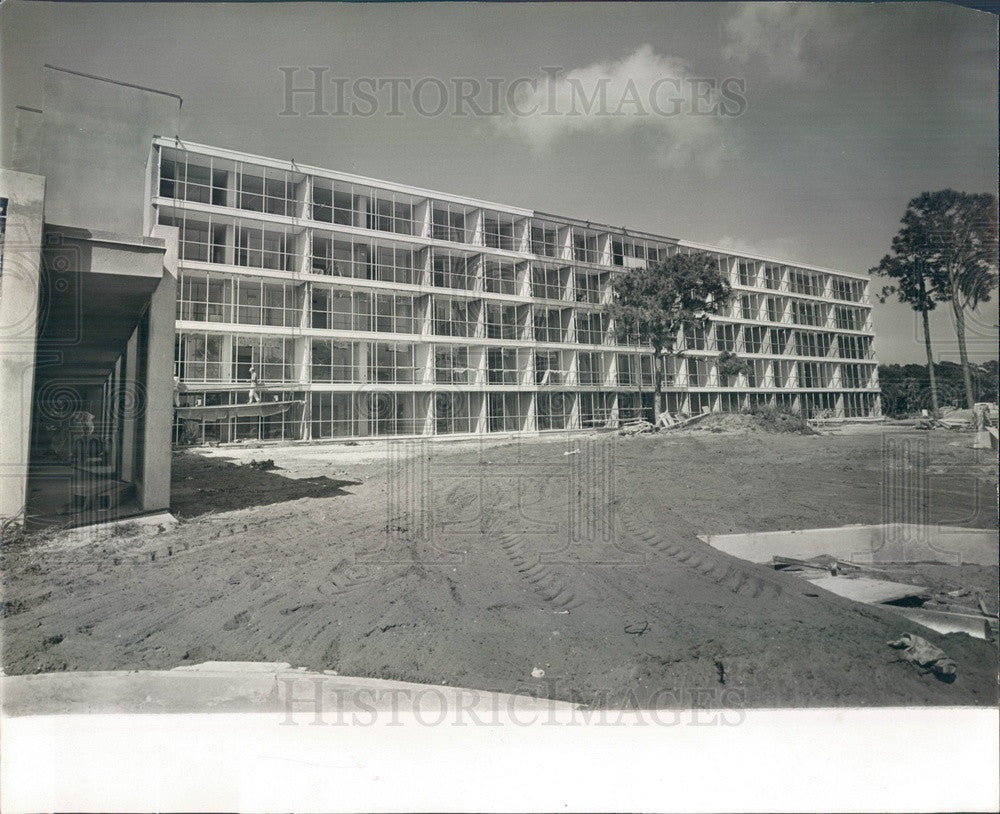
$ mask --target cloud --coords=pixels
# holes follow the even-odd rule
[[[838,39],[846,24],[851,25],[854,15],[851,9],[834,9],[827,3],[794,3],[769,2],[765,3],[744,3],[725,23],[726,43],[722,52],[725,57],[743,64],[759,61],[772,77],[792,81],[814,78],[810,71],[810,60],[819,49],[826,53],[830,43],[822,41],[831,38]]]
[[[549,150],[568,136],[583,134],[603,138],[630,138],[662,167],[696,166],[712,175],[720,169],[725,153],[723,120],[741,112],[738,87],[729,87],[727,94],[717,85],[693,76],[683,61],[656,53],[652,47],[645,44],[620,60],[596,63],[567,71],[545,68],[541,76],[520,83],[504,116],[494,120],[503,133],[521,138],[537,151]]]

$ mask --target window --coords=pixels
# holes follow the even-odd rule
[[[752,354],[760,354],[769,353],[770,347],[768,329],[760,326],[745,326],[744,331],[746,352]]]
[[[375,252],[375,269],[374,279],[386,282],[413,284],[417,283],[416,274],[416,267],[413,250],[408,248],[387,246],[377,246]]]
[[[756,287],[756,263],[750,260],[740,259],[738,262],[738,269],[739,281],[741,285],[751,287]]]
[[[782,283],[783,271],[781,267],[770,264],[766,264],[764,268],[765,284],[766,288],[774,290],[782,290]]]
[[[487,348],[487,380],[489,384],[509,384],[513,385],[518,383],[517,349],[513,348]]]
[[[799,269],[791,269],[789,276],[789,287],[792,292],[802,294],[817,296],[823,296],[827,277],[824,275]]]
[[[369,187],[314,177],[312,197],[312,219],[323,222],[371,229],[376,228],[378,217],[377,208],[373,208],[374,191]],[[397,212],[405,222],[405,208],[398,210],[393,206],[387,212],[383,207],[383,214],[389,214],[389,225],[400,227],[385,231],[401,231],[406,234],[405,226],[396,220]],[[390,195],[389,200],[391,205],[394,199]]]
[[[518,339],[520,334],[518,312],[517,306],[496,304],[487,302],[485,306],[486,334],[487,338],[502,339]]]
[[[707,386],[710,382],[710,367],[711,361],[705,358],[687,357],[686,360],[688,380],[688,386],[695,387],[700,387]]]
[[[499,213],[485,212],[483,220],[483,241],[485,246],[510,251],[520,251],[520,246],[516,236],[520,231],[513,215]]]
[[[584,392],[579,395],[581,428],[606,427],[612,415],[614,398],[614,394],[599,392]]]
[[[871,358],[871,341],[870,337],[864,336],[841,335],[837,335],[837,342],[839,354],[841,358],[850,359],[866,359]]]
[[[532,221],[530,229],[530,245],[531,253],[538,255],[552,257],[562,257],[558,240],[558,227],[553,224]]]
[[[287,271],[294,271],[294,238],[284,231],[266,230],[258,227],[244,226],[236,226],[236,244],[235,263],[240,266]]]
[[[531,292],[533,297],[541,299],[563,299],[565,291],[564,274],[562,270],[557,267],[553,267],[537,265],[531,265]],[[565,278],[569,278],[567,271]]]
[[[586,312],[578,311],[576,315],[576,341],[581,344],[603,344],[607,328],[608,317],[600,312]]]
[[[311,438],[318,439],[340,437],[355,435],[354,397],[348,393],[317,393],[310,394],[310,420]]]
[[[784,322],[785,302],[783,298],[773,297],[770,296],[766,298],[767,314],[768,321],[773,322]]]
[[[618,354],[617,360],[618,370],[618,385],[623,386],[636,386],[651,387],[653,383],[653,360],[651,354]]]
[[[518,293],[516,267],[512,261],[497,260],[484,258],[483,262],[485,291],[492,293],[514,295]]]
[[[414,349],[412,344],[376,342],[368,344],[366,349],[368,362],[368,381],[381,383],[400,384],[409,384],[415,382],[417,378],[414,362]]]
[[[580,385],[599,385],[603,383],[603,376],[601,358],[601,354],[594,352],[580,352],[578,356],[578,380]]]
[[[358,343],[342,342],[326,339],[312,339],[311,368],[311,378],[313,382],[326,383],[351,383],[359,380],[356,370],[357,347]]]
[[[570,428],[570,424],[572,412],[573,397],[572,393],[553,393],[541,392],[536,395],[536,415],[537,427],[539,431],[565,429]]]
[[[171,198],[199,203],[224,206],[228,205],[227,194],[228,173],[224,162],[207,156],[202,156],[170,148],[162,148],[160,155],[158,194],[163,197]]]
[[[289,338],[255,335],[235,335],[231,338],[232,346],[231,381],[250,382],[250,368],[255,366],[260,384],[294,381],[294,340]]]
[[[534,318],[534,332],[535,340],[541,342],[564,342],[563,318],[561,309],[542,309],[535,309]]]
[[[303,176],[276,169],[240,164],[236,171],[236,206],[241,209],[283,216],[293,217],[298,215],[297,192],[297,185],[303,181]]]
[[[473,290],[476,286],[476,262],[475,258],[456,253],[438,249],[432,249],[432,284],[436,287],[466,290]]]
[[[561,364],[559,351],[537,351],[535,355],[535,384],[540,385],[557,385],[566,383],[566,376]]]
[[[527,394],[507,393],[490,393],[487,397],[487,428],[489,432],[519,431],[526,427],[530,398]]]
[[[233,280],[226,276],[182,272],[178,284],[177,319],[223,323],[232,323],[232,298]]]
[[[575,298],[577,302],[599,304],[601,301],[601,295],[603,288],[601,275],[594,275],[577,272],[574,276],[575,286]],[[602,278],[606,280],[606,276]]]
[[[599,238],[597,233],[587,232],[578,228],[573,228],[573,258],[577,261],[596,264],[600,261],[599,244]]]
[[[863,299],[865,286],[864,281],[845,278],[834,277],[832,280],[832,294],[834,298],[852,302],[859,302]]]
[[[835,323],[837,328],[849,330],[862,330],[866,323],[866,310],[848,306],[836,305],[834,307]]]
[[[435,334],[445,336],[472,337],[476,335],[479,318],[478,314],[479,308],[476,303],[464,300],[435,296],[433,300],[433,326]]]
[[[782,355],[787,352],[795,333],[793,330],[786,328],[776,328],[771,330],[771,335],[772,353],[778,355]]]
[[[373,210],[373,223],[368,223],[368,228],[400,234],[414,234],[413,217],[413,203],[411,197],[388,191],[378,190],[375,194]]]
[[[467,236],[466,208],[460,205],[442,202],[434,202],[432,206],[431,235],[434,239],[460,243],[470,242]]]
[[[816,302],[793,300],[793,320],[795,324],[804,325],[819,326],[824,325],[826,321],[822,304]]]
[[[630,268],[645,267],[665,258],[669,253],[669,248],[664,245],[653,244],[643,240],[628,238],[612,238],[612,265]]]
[[[222,344],[225,337],[220,334],[200,332],[179,332],[176,338],[174,375],[186,382],[219,382],[224,381],[222,361]]]
[[[708,340],[706,328],[701,325],[687,325],[684,329],[685,338],[686,342],[685,347],[686,350],[704,350],[708,349]]]
[[[475,430],[478,417],[478,408],[473,405],[474,398],[478,401],[479,396],[470,393],[448,392],[434,393],[433,405],[435,421],[435,430],[437,434],[469,433]]]

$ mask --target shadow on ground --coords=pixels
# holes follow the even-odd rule
[[[325,476],[294,479],[283,476],[280,469],[265,470],[227,460],[205,458],[189,452],[175,452],[173,458],[171,485],[171,512],[178,518],[188,519],[212,512],[222,512],[267,505],[304,498],[319,498],[350,494],[344,487],[360,484],[358,480],[339,480]]]

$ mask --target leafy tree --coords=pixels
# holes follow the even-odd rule
[[[868,273],[894,279],[894,283],[885,285],[878,296],[879,300],[884,303],[895,293],[900,302],[909,303],[921,316],[933,414],[937,415],[940,410],[937,383],[935,376],[929,318],[929,312],[935,308],[933,293],[933,281],[929,280],[930,270],[922,255],[922,246],[915,241],[914,231],[905,226],[911,214],[909,207],[903,219],[904,227],[892,240],[893,255],[886,254],[877,266],[871,269]]]
[[[608,308],[621,341],[651,346],[653,352],[654,364],[654,423],[658,421],[662,407],[663,373],[663,357],[678,354],[678,340],[686,328],[707,325],[711,315],[719,313],[731,296],[730,286],[720,271],[716,260],[705,253],[676,254],[658,263],[621,273],[613,279],[613,296]]]
[[[955,320],[965,397],[969,408],[974,402],[974,390],[966,343],[966,312],[989,300],[990,293],[997,285],[997,200],[992,194],[970,194],[947,189],[937,192],[925,192],[910,201],[902,220],[902,228],[893,240],[893,256],[887,255],[873,272],[893,277],[896,283],[883,289],[883,297],[897,292],[900,300],[911,303],[922,314],[932,391],[936,392],[927,314],[935,302],[951,302]]]
[[[909,416],[929,407],[928,399],[929,377],[927,368],[921,365],[881,364],[878,369],[884,414],[892,416]],[[951,362],[939,362],[934,367],[939,389],[939,397],[942,404],[956,404],[963,400],[964,392],[962,366]],[[975,401],[996,401],[998,389],[998,365],[996,359],[980,364],[970,364]]]
[[[718,371],[720,376],[729,377],[733,377],[748,373],[750,369],[748,362],[733,352],[729,351],[722,351],[718,358]]]

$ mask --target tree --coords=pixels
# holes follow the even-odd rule
[[[620,341],[650,346],[653,352],[654,370],[654,423],[658,421],[661,411],[663,383],[662,361],[665,355],[678,353],[678,340],[685,328],[706,326],[711,315],[716,314],[729,302],[731,288],[719,269],[717,260],[704,253],[676,254],[657,263],[620,273],[613,281],[613,298],[607,309],[615,324]]]
[[[973,407],[975,396],[966,344],[965,312],[976,308],[980,303],[989,301],[991,290],[997,286],[997,198],[990,193],[972,194],[945,190],[928,196],[927,210],[933,217],[932,223],[936,227],[932,233],[931,244],[942,270],[943,278],[939,287],[940,298],[951,302],[953,310],[968,409]]]
[[[892,242],[893,255],[887,255],[872,272],[893,278],[897,281],[883,289],[882,299],[895,292],[901,301],[908,302],[922,315],[935,412],[937,410],[936,383],[931,353],[928,314],[936,302],[950,302],[953,308],[967,406],[974,404],[974,393],[966,343],[966,312],[989,300],[990,292],[997,284],[997,266],[996,197],[990,194],[970,194],[947,189],[939,192],[924,192],[909,202],[901,222],[902,227]]]
[[[929,312],[934,309],[933,282],[928,279],[929,269],[922,255],[922,247],[914,242],[914,231],[903,228],[892,240],[893,255],[885,255],[877,267],[870,269],[869,273],[894,279],[895,283],[885,285],[878,296],[880,302],[886,302],[892,294],[896,294],[900,302],[909,303],[921,316],[933,415],[937,416],[940,411],[937,383],[935,376],[929,318]],[[904,214],[903,224],[908,221]]]

